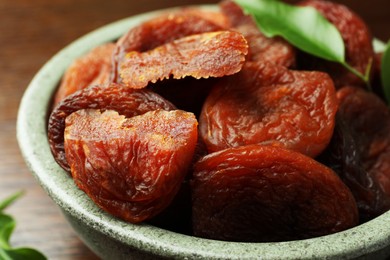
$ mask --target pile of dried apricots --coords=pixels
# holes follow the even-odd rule
[[[281,38],[268,38],[263,35],[251,17],[232,1],[222,1],[217,12],[190,7],[159,16],[132,28],[118,40],[95,48],[72,64],[65,73],[56,94],[48,125],[48,137],[53,155],[60,166],[70,173],[75,182],[100,208],[122,219],[133,223],[146,222],[175,231],[216,240],[263,242],[294,240],[320,236],[344,230],[369,220],[390,209],[390,113],[379,89],[368,91],[360,79],[339,65],[303,53]],[[307,0],[300,4],[314,7],[336,26],[345,41],[347,62],[358,71],[364,72],[370,61],[376,61],[371,69],[372,86],[378,86],[380,54],[374,54],[370,31],[360,18],[345,6],[327,1]]]

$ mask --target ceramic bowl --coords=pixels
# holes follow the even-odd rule
[[[150,258],[189,259],[308,259],[316,258],[323,259],[344,259],[357,258],[384,259],[390,255],[390,211],[366,223],[345,231],[334,234],[316,238],[297,241],[270,243],[248,243],[226,242],[198,238],[169,231],[146,224],[137,225],[126,223],[102,211],[80,190],[76,186],[70,176],[63,171],[53,159],[47,139],[47,127],[48,109],[51,102],[51,98],[65,70],[73,60],[97,45],[117,39],[130,28],[163,12],[158,11],[139,15],[110,24],[88,34],[74,42],[62,50],[46,63],[34,78],[24,94],[20,107],[17,124],[17,136],[20,148],[27,164],[40,184],[48,194],[61,209],[64,215],[81,238],[96,254],[104,259],[146,259]]]

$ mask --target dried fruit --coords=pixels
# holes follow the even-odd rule
[[[327,163],[333,168],[350,188],[356,199],[362,221],[366,221],[375,217],[390,209],[390,166],[388,162],[390,161],[390,111],[383,101],[377,96],[362,89],[354,87],[343,87],[336,93],[340,101],[340,107],[337,116],[337,125],[336,130],[328,149],[321,157]]]
[[[119,73],[123,83],[132,88],[142,88],[147,86],[149,82],[155,83],[156,81],[170,78],[179,79],[187,76],[191,76],[198,79],[200,78],[219,77],[236,73],[240,70],[245,60],[245,56],[247,53],[247,43],[243,36],[239,33],[230,31],[218,31],[193,35],[181,38],[168,43],[146,52],[138,52],[136,51],[128,52],[124,58],[119,61]]]
[[[108,43],[95,48],[85,55],[77,59],[69,66],[64,75],[54,98],[54,106],[67,96],[79,90],[87,87],[91,85],[107,84],[111,73],[111,59],[115,44],[113,43]]]
[[[330,140],[333,132],[335,115],[337,110],[337,101],[332,80],[326,74],[318,72],[305,72],[291,71],[283,67],[265,63],[246,63],[242,71],[234,76],[221,80],[212,90],[205,102],[199,121],[200,133],[210,152],[221,150],[230,147],[266,142],[278,142],[285,147],[292,149],[313,157],[317,155],[326,147]]]
[[[203,17],[199,13],[183,12],[179,12],[170,13],[158,17],[145,22],[131,29],[119,39],[114,50],[113,63],[114,70],[111,79],[114,82],[121,82],[118,65],[119,61],[123,59],[127,53],[132,51],[143,52],[151,50],[159,46],[187,36],[207,32],[219,31],[224,29],[217,23],[210,21],[209,17]]]
[[[67,117],[65,132],[65,148],[67,160],[71,169],[72,176],[79,188],[86,192],[96,204],[108,212],[130,222],[137,223],[150,218],[156,215],[168,206],[179,189],[187,171],[191,164],[197,141],[197,122],[193,114],[179,110],[171,111],[157,110],[129,118],[119,115],[116,111],[108,110],[102,113],[98,110],[80,110]]]
[[[231,148],[208,155],[199,161],[195,167],[194,178],[192,183],[193,213],[193,227],[195,235],[207,238],[232,241],[261,242],[284,241],[309,238],[333,233],[350,228],[358,224],[358,215],[355,201],[350,191],[333,171],[312,159],[294,151],[274,146],[249,145],[235,148]]]
[[[64,137],[65,121],[66,117],[76,111],[89,108],[105,110],[114,110],[127,117],[138,115],[158,109],[171,110],[175,108],[171,103],[152,91],[148,90],[134,90],[122,85],[113,83],[107,86],[92,86],[78,91],[67,97],[54,108],[49,118],[48,127],[48,137],[51,150],[55,159],[59,165],[67,171],[70,171],[69,166],[66,160],[64,148]]]

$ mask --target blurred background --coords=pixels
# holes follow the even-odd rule
[[[60,212],[34,179],[25,165],[18,148],[16,137],[16,120],[19,103],[25,89],[34,75],[47,60],[66,45],[88,32],[108,23],[136,14],[162,8],[194,4],[213,4],[219,1],[205,0],[143,0],[139,1],[111,0],[0,0],[0,200],[13,193],[20,190],[25,190],[25,195],[8,209],[8,213],[13,215],[18,223],[10,242],[15,246],[29,246],[37,248],[51,259],[97,259],[79,240],[65,221]],[[386,42],[390,37],[390,5],[389,0],[358,1],[354,0],[340,0],[336,2],[347,5],[363,18],[371,28],[372,34]],[[289,0],[292,4],[299,1]]]

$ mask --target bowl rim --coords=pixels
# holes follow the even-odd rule
[[[384,249],[390,245],[390,228],[377,229],[377,227],[390,227],[390,211],[368,222],[341,232],[321,237],[295,241],[271,243],[250,243],[228,242],[205,239],[176,233],[146,224],[140,224],[136,225],[124,222],[102,211],[80,190],[74,184],[70,176],[63,171],[57,164],[52,157],[47,139],[47,128],[48,107],[51,103],[51,98],[65,70],[75,58],[82,55],[95,46],[117,39],[129,29],[151,18],[166,12],[176,10],[180,7],[175,7],[136,15],[111,23],[89,33],[73,42],[54,55],[37,73],[25,91],[20,104],[17,119],[17,138],[20,149],[27,165],[38,182],[59,207],[73,217],[85,223],[90,227],[127,245],[161,256],[174,257],[179,255],[194,258],[221,259],[237,259],[262,257],[268,259],[299,259],[344,257],[353,258]],[[217,5],[200,5],[195,7],[215,10]]]

